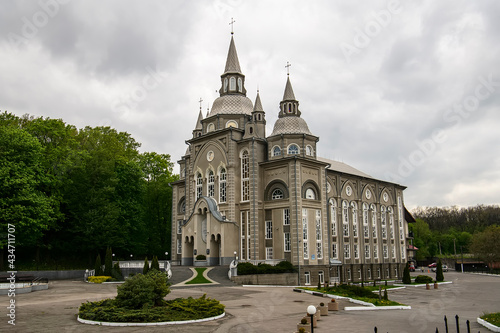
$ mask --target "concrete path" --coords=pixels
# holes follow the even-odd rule
[[[0,295],[0,332],[146,332],[206,333],[211,332],[295,332],[297,323],[304,316],[307,306],[311,304],[317,305],[326,299],[302,293],[293,292],[291,288],[275,287],[270,288],[229,286],[221,285],[184,288],[173,288],[167,298],[171,299],[181,297],[199,297],[203,295],[220,300],[226,307],[227,316],[217,321],[197,324],[141,328],[127,327],[121,328],[84,325],[75,321],[78,308],[82,302],[99,300],[116,296],[116,284],[98,285],[66,280],[50,282],[49,290],[35,292],[16,296],[16,326],[7,325],[6,307],[10,298]],[[411,306],[412,310],[380,311],[341,311],[322,318],[314,332],[373,332],[376,325],[379,332],[434,332],[437,326],[440,332],[444,332],[443,316],[447,314],[450,325],[450,332],[455,332],[454,315],[459,314],[462,332],[465,332],[465,320],[470,319],[472,332],[488,332],[485,328],[476,323],[476,318],[484,312],[500,312],[500,277],[486,276],[449,272],[445,274],[445,280],[450,280],[454,283],[440,286],[438,290],[415,287],[389,292],[389,298]],[[339,301],[340,308],[353,305],[345,301]],[[217,275],[222,279],[223,269]]]

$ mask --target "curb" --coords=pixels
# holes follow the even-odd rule
[[[500,332],[500,327],[499,327],[488,322],[478,317],[477,319],[477,323],[479,323],[481,325],[494,332]]]
[[[178,321],[163,322],[145,323],[129,323],[107,322],[92,321],[90,320],[82,319],[78,316],[77,318],[78,322],[85,324],[97,325],[104,326],[125,327],[132,326],[158,326],[171,325],[186,324],[197,323],[216,320],[221,318],[225,316],[225,311],[223,314],[213,317],[205,318],[196,320]]]
[[[411,306],[382,306],[376,307],[378,306],[375,306],[371,307],[344,307],[344,310],[347,311],[364,311],[383,310],[410,310],[411,308]]]

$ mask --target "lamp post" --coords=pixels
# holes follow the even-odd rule
[[[165,252],[166,259],[165,264],[164,270],[167,271],[168,257],[168,252]]]
[[[236,263],[237,257],[237,253],[238,252],[234,251],[234,259]]]
[[[309,305],[307,308],[307,312],[310,316],[311,326],[311,333],[315,332],[314,331],[314,327],[313,324],[314,316],[317,310],[315,306],[313,305]]]

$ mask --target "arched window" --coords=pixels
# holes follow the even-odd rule
[[[196,199],[198,199],[202,196],[203,184],[203,179],[201,174],[199,173],[197,173],[196,180]]]
[[[230,79],[229,88],[230,91],[235,91],[236,89],[236,81],[235,77],[231,77]]]
[[[336,215],[336,203],[334,199],[333,198],[329,200],[330,210],[331,228],[331,235],[333,236],[337,236],[337,227],[336,220],[337,222]]]
[[[226,201],[226,185],[227,175],[225,167],[220,169],[219,182],[219,202],[221,203],[225,203]]]
[[[242,92],[242,86],[243,88],[242,79],[240,78],[238,78],[238,91],[241,92]]]
[[[272,152],[272,156],[280,156],[281,154],[281,150],[279,146],[274,146]]]
[[[208,197],[212,197],[213,198],[215,194],[215,176],[213,170],[210,170],[208,176]]]
[[[208,124],[207,129],[207,133],[212,132],[215,130],[215,127],[213,123],[209,123],[211,124]]]
[[[249,130],[250,134],[253,134],[253,127],[250,127]]]
[[[224,80],[224,86],[223,91],[226,92],[227,92],[228,84],[228,80],[226,77]]]
[[[315,191],[311,188],[307,188],[309,189],[306,189],[305,194],[305,199],[316,200],[316,195]]]
[[[241,171],[242,193],[241,198],[242,196],[242,201],[249,201],[249,160],[248,151],[244,150],[241,156]]]
[[[291,144],[288,148],[288,154],[291,155],[299,154],[299,147],[295,144]]]
[[[273,189],[272,196],[272,200],[274,200],[283,199],[284,197],[283,191],[280,189],[275,189],[274,191]]]
[[[387,209],[388,210],[389,218],[389,228],[390,238],[393,239],[394,239],[394,215],[393,208],[389,206]]]
[[[180,214],[184,214],[186,210],[186,204],[184,196],[180,201],[178,205],[178,211]]]
[[[313,150],[312,146],[308,145],[306,147],[306,155],[309,156],[313,156]]]
[[[236,128],[238,127],[238,123],[236,121],[232,120],[228,121],[226,124],[226,128],[232,127]]]
[[[381,206],[381,218],[382,234],[382,238],[387,238],[386,220],[386,208],[385,206]]]
[[[353,236],[356,237],[358,236],[358,219],[357,214],[358,214],[357,210],[357,206],[356,202],[351,202],[352,216],[352,220]]]
[[[365,238],[369,238],[369,221],[368,223],[369,217],[368,210],[369,208],[367,203],[363,203],[363,233]]]
[[[349,206],[347,201],[345,199],[342,203],[342,213],[343,231],[343,235],[344,237],[348,237],[349,235]]]
[[[377,238],[377,213],[376,206],[373,204],[372,203],[370,207],[372,218],[372,236],[374,239]]]

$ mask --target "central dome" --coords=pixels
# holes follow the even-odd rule
[[[252,102],[248,97],[241,95],[224,95],[217,98],[213,103],[211,111],[208,117],[218,114],[242,114],[251,115],[253,110],[253,106]]]

